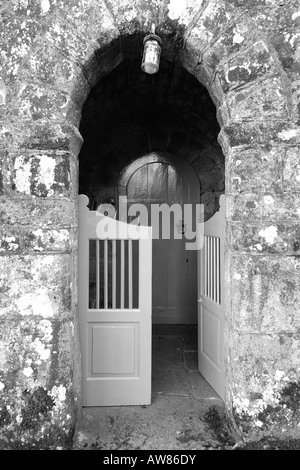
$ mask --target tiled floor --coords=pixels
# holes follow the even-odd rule
[[[152,404],[147,406],[93,407],[83,408],[82,417],[75,440],[75,448],[93,448],[107,450],[120,449],[124,450],[141,449],[149,450],[170,449],[206,449],[208,439],[211,445],[213,439],[201,418],[213,404],[223,411],[223,402],[199,373],[197,366],[197,326],[153,325],[152,379]]]

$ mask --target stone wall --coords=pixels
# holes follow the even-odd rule
[[[0,435],[2,448],[47,448],[66,447],[70,444],[80,405],[80,365],[76,310],[77,194],[78,178],[77,157],[82,141],[78,131],[82,107],[92,87],[104,76],[127,57],[126,38],[133,34],[145,35],[154,21],[161,37],[166,61],[177,61],[206,86],[216,106],[220,128],[219,140],[225,157],[227,208],[226,267],[227,298],[225,343],[226,369],[226,406],[236,430],[245,437],[273,434],[282,435],[299,434],[299,270],[299,150],[300,38],[298,33],[300,14],[298,0],[283,2],[274,0],[195,0],[160,2],[148,0],[131,1],[65,0],[15,0],[1,3],[0,141],[1,269],[0,281],[1,347],[0,392],[1,396]]]

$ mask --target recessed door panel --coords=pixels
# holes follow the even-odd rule
[[[91,349],[89,357],[91,361],[89,369],[90,371],[89,377],[100,376],[112,377],[119,376],[138,376],[138,356],[137,351],[139,338],[138,337],[138,324],[106,323],[97,324],[89,323],[89,342]]]
[[[201,313],[201,351],[206,357],[215,367],[220,368],[220,327],[221,321],[218,315],[214,313],[206,306],[205,313]]]

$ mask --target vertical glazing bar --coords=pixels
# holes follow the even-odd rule
[[[129,304],[127,308],[132,309],[132,240],[128,240],[128,300]]]
[[[123,309],[124,309],[124,305],[125,277],[125,260],[124,245],[124,241],[122,238],[121,243],[121,271],[120,276],[121,274],[120,281],[120,308]]]
[[[112,240],[112,308],[115,309],[116,307],[116,240]]]
[[[210,237],[210,299],[212,299],[213,295],[213,239],[214,238]]]
[[[214,299],[213,299],[215,303],[217,300],[217,262],[216,264],[217,258],[217,246],[218,238],[216,237],[214,237]]]
[[[204,235],[204,295],[207,296],[207,237],[208,236]]]
[[[207,240],[207,297],[209,297],[210,287],[210,260],[210,239],[208,235]]]
[[[213,277],[214,271],[213,248],[213,244],[214,240],[213,237],[209,237],[210,239],[209,260],[210,258],[210,284],[209,282],[210,288],[210,294],[209,296],[211,300],[213,297]]]
[[[210,277],[209,262],[209,236],[207,236],[207,297],[209,297],[209,281]]]
[[[98,309],[100,308],[100,253],[100,240],[96,240],[96,304],[95,308]]]
[[[207,271],[207,297],[211,296],[210,295],[210,238],[208,235],[207,240],[207,266],[208,264]]]
[[[107,309],[108,307],[108,241],[106,238],[104,241],[104,308]]]
[[[216,300],[219,305],[220,301],[220,238],[217,238],[217,259],[216,263],[217,275],[217,281],[216,279],[217,285],[217,298]]]
[[[213,238],[211,235],[210,240],[210,298],[212,301],[213,297]]]

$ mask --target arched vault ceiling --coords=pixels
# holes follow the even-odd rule
[[[203,164],[208,153],[222,174],[224,166],[224,158],[217,139],[220,129],[216,117],[216,110],[206,88],[193,76],[175,62],[161,59],[159,72],[154,75],[148,75],[141,71],[141,52],[136,56],[125,59],[110,72],[98,81],[91,91],[83,108],[80,129],[84,142],[79,156],[80,164],[81,181],[85,180],[84,187],[96,172],[104,178],[110,173],[109,166],[114,166],[114,172],[123,168],[131,160],[151,151],[168,151],[180,155],[192,164],[197,160],[197,166],[201,165],[198,160],[203,156]]]
[[[219,128],[216,118],[216,112],[215,107],[205,87],[198,82],[196,78],[174,63],[162,60],[159,72],[151,76],[142,72],[140,68],[140,59],[126,59],[111,72],[99,81],[97,85],[93,88],[83,108],[80,130],[85,140],[95,137],[95,130],[99,133],[100,128],[105,131],[118,122],[127,121],[128,116],[139,124],[141,119],[146,119],[147,112],[153,115],[162,113],[166,114],[166,119],[176,119],[181,121],[183,127],[189,126],[200,134],[219,150],[217,139]]]

